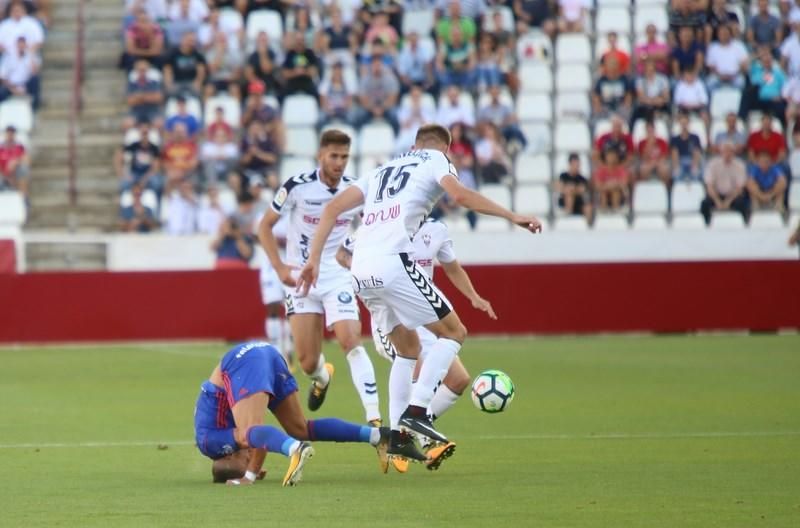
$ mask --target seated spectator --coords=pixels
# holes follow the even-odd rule
[[[772,116],[768,113],[763,113],[761,121],[761,129],[750,134],[747,142],[748,158],[751,164],[757,163],[761,152],[767,152],[770,157],[771,163],[776,164],[785,163],[787,154],[786,141],[784,135],[772,129]]]
[[[774,49],[783,41],[782,26],[781,21],[769,12],[769,0],[757,0],[758,13],[752,17],[747,32],[747,41],[750,46],[754,48],[760,45],[768,45],[770,49]]]
[[[192,181],[185,179],[177,183],[174,191],[167,191],[167,216],[164,227],[166,233],[172,235],[191,235],[196,233],[197,227],[198,199],[194,191]]]
[[[284,95],[290,95],[298,93],[305,93],[318,98],[316,83],[318,76],[318,63],[317,58],[313,51],[306,46],[303,36],[297,32],[287,35],[288,41],[293,45],[286,54],[282,69],[284,82]]]
[[[782,96],[786,107],[784,121],[786,130],[794,130],[798,129],[798,117],[800,117],[800,77],[787,78],[783,85]]]
[[[435,27],[436,38],[439,45],[453,43],[453,31],[458,27],[461,39],[469,43],[474,43],[477,33],[477,26],[474,19],[467,16],[463,15],[461,2],[458,0],[450,0],[447,4],[447,13],[440,18]]]
[[[728,4],[727,0],[712,0],[706,28],[706,40],[707,44],[719,40],[718,31],[719,27],[724,25],[728,26],[734,39],[741,39],[741,31],[740,22],[737,14],[733,11],[728,10]]]
[[[671,51],[671,65],[672,77],[675,79],[680,79],[684,71],[691,70],[698,76],[704,67],[704,48],[695,38],[695,33],[691,27],[681,27],[678,33],[678,45]]]
[[[513,0],[513,9],[517,26],[517,33],[521,35],[526,33],[531,29],[540,29],[552,39],[556,37],[557,26],[554,14],[551,10],[551,3],[547,0]]]
[[[241,93],[239,84],[244,66],[244,57],[240,49],[228,47],[228,38],[222,33],[216,35],[212,48],[205,55],[208,72],[208,82],[205,88],[205,97],[210,97],[220,92],[226,92],[237,99],[241,99]]]
[[[221,225],[216,238],[211,244],[211,248],[216,254],[216,269],[248,268],[248,263],[254,254],[254,241],[252,236],[246,233],[236,220],[232,217],[228,217]]]
[[[637,180],[641,181],[649,179],[654,176],[661,180],[665,185],[669,184],[671,178],[669,161],[670,157],[669,146],[665,140],[656,136],[655,123],[649,120],[646,124],[646,136],[638,143],[639,164]]]
[[[710,223],[711,215],[713,210],[734,210],[740,212],[746,221],[749,215],[749,204],[745,188],[747,181],[747,173],[745,163],[735,156],[734,144],[726,140],[719,145],[720,154],[709,160],[704,172],[704,181],[707,195],[701,205],[701,212],[705,219],[706,224]]]
[[[232,49],[244,49],[245,35],[242,20],[235,17],[220,17],[220,9],[215,6],[210,9],[207,20],[200,26],[196,33],[198,42],[201,49],[206,52],[211,49],[218,33],[226,36],[228,40],[228,47]]]
[[[627,199],[629,185],[630,183],[628,170],[618,157],[616,151],[609,150],[602,161],[597,164],[592,181],[597,195],[600,209],[606,211],[618,211]]]
[[[162,178],[159,173],[160,167],[160,149],[150,141],[150,124],[146,122],[138,123],[139,139],[131,144],[125,146],[116,153],[114,160],[115,167],[120,183],[121,190],[130,189],[135,183],[160,193],[163,186]]]
[[[558,30],[563,33],[582,33],[584,30],[584,22],[590,9],[592,8],[592,2],[589,0],[558,0],[559,7]]]
[[[780,52],[781,62],[786,72],[791,78],[800,77],[800,9],[790,14],[790,19],[792,30],[791,34],[784,41],[780,48]]]
[[[476,58],[475,79],[475,83],[479,92],[485,92],[488,86],[499,86],[503,80],[503,75],[500,69],[502,58],[495,47],[494,39],[487,33],[485,33],[480,37],[478,50]]]
[[[749,166],[749,178],[747,182],[747,189],[754,209],[772,207],[782,214],[784,211],[784,197],[787,186],[787,178],[784,173],[781,164],[775,163],[767,151],[762,151],[757,154],[757,162]]]
[[[187,99],[181,95],[176,98],[177,106],[177,113],[166,120],[165,125],[165,130],[167,134],[167,140],[171,139],[177,125],[182,124],[185,128],[189,138],[194,139],[200,130],[200,123],[194,115],[188,113],[187,106]]]
[[[461,92],[458,86],[451,85],[447,87],[443,97],[440,97],[436,118],[436,122],[441,125],[446,127],[450,127],[455,123],[461,123],[469,127],[475,126],[475,108],[466,100],[461,98]]]
[[[527,144],[527,139],[519,127],[517,118],[512,107],[502,102],[500,98],[501,93],[499,85],[491,85],[488,91],[490,98],[489,104],[481,108],[478,113],[478,121],[483,122],[490,122],[496,126],[501,132],[509,147],[513,147],[513,151],[517,152],[523,150]]]
[[[632,118],[630,122],[634,123],[639,119],[653,119],[656,114],[668,114],[670,111],[670,83],[666,76],[657,72],[654,59],[647,59],[645,62],[644,75],[638,78],[636,82],[637,105]]]
[[[339,61],[349,64],[353,64],[353,57],[356,55],[358,47],[358,38],[350,25],[345,22],[342,15],[342,9],[335,4],[330,6],[328,21],[328,26],[322,30],[319,38],[321,56],[325,58],[327,64]],[[411,35],[406,35],[407,38]]]
[[[155,77],[149,75],[150,64],[145,60],[141,59],[136,61],[132,75],[134,80],[128,80],[127,93],[127,102],[129,109],[129,116],[123,123],[124,128],[128,129],[138,122],[145,122],[152,123],[156,128],[160,128],[162,123],[161,111],[163,102],[162,83]]]
[[[712,147],[712,153],[721,154],[721,147],[722,143],[727,142],[731,143],[733,149],[736,156],[742,156],[746,153],[747,137],[743,131],[739,130],[738,125],[738,118],[737,114],[733,112],[729,112],[726,116],[725,121],[725,130],[718,132],[714,139]]]
[[[709,122],[709,115],[707,109],[709,102],[709,98],[707,90],[704,83],[699,79],[694,71],[690,70],[685,70],[681,79],[677,83],[674,90],[673,103],[680,112],[696,114],[700,116],[708,128]]]
[[[556,189],[559,194],[558,201],[558,205],[562,208],[564,212],[570,215],[584,215],[587,221],[591,219],[592,209],[591,201],[589,197],[589,183],[586,177],[582,175],[579,156],[575,153],[570,153],[568,159],[568,166],[567,171],[561,173],[556,184]]]
[[[134,184],[131,188],[131,193],[133,201],[132,205],[120,208],[119,218],[120,222],[120,231],[126,232],[147,233],[155,230],[158,226],[154,211],[149,207],[144,206],[142,202],[142,195],[144,190],[144,186],[140,184]]]
[[[475,152],[481,183],[501,183],[508,179],[512,173],[513,164],[505,149],[504,141],[497,127],[489,122],[484,122],[479,125],[480,137],[475,146]]]
[[[646,41],[634,48],[634,57],[636,65],[636,72],[640,75],[644,74],[645,63],[648,59],[652,59],[655,63],[656,71],[661,74],[666,75],[670,75],[670,62],[671,50],[668,44],[658,40],[657,27],[653,24],[646,25]]]
[[[433,109],[424,105],[422,100],[423,90],[421,86],[417,85],[413,85],[409,93],[409,101],[401,105],[397,115],[399,127],[399,131],[395,143],[395,152],[400,153],[405,152],[411,149],[414,144],[417,130],[421,125],[435,121],[436,113]]]
[[[518,66],[517,53],[517,44],[514,32],[504,28],[502,13],[498,10],[493,10],[492,17],[493,22],[492,28],[486,32],[491,35],[493,40],[494,52],[498,62],[498,67],[502,76],[504,84],[508,87],[512,94],[518,93],[520,83],[517,71]]]
[[[200,150],[200,159],[203,164],[203,171],[206,185],[214,185],[225,180],[226,176],[235,166],[238,160],[239,154],[238,146],[226,135],[225,131],[221,129],[217,129],[215,135],[211,136],[202,143]]]
[[[456,123],[450,127],[452,140],[448,156],[458,171],[460,183],[473,190],[477,190],[477,184],[474,172],[475,166],[475,154],[471,141],[466,137],[464,124]],[[451,214],[457,214],[461,209],[446,192],[434,208],[431,214],[432,218],[439,218]],[[477,222],[477,214],[471,210],[467,210],[465,215],[473,231]]]
[[[188,94],[198,97],[202,94],[208,71],[205,58],[196,48],[196,38],[193,32],[187,32],[181,38],[179,46],[171,51],[165,62],[163,70],[164,88],[169,95]]]
[[[273,173],[277,172],[281,150],[280,146],[267,132],[263,123],[258,120],[253,120],[249,125],[241,143],[240,151],[241,155],[240,161],[241,167],[248,178],[253,176],[265,180]]]
[[[196,35],[201,23],[206,17],[208,13],[207,4],[201,0],[175,0],[170,6],[168,13],[168,19],[163,25],[168,46],[173,47],[177,46],[185,34],[190,33]]]
[[[699,137],[695,134],[689,131],[689,115],[685,111],[678,114],[678,122],[680,126],[679,133],[671,138],[670,145],[672,162],[673,180],[688,181],[699,181],[701,176],[702,166],[702,145]]]
[[[31,16],[27,14],[23,2],[19,1],[12,1],[8,7],[8,17],[4,19],[0,15],[0,53],[12,52],[17,49],[19,39],[23,38],[27,44],[28,51],[33,54],[37,54],[43,44],[45,36],[41,23]]]
[[[164,52],[164,35],[160,26],[150,18],[146,11],[140,7],[135,10],[135,20],[127,29],[125,33],[125,49],[120,64],[123,69],[130,70],[138,59],[142,59],[156,67],[161,67],[161,57]]]
[[[5,135],[4,140],[0,145],[0,190],[7,188],[16,190],[26,198],[28,194],[28,178],[30,163],[29,156],[24,146],[17,141],[16,136],[16,130],[14,126],[8,125],[5,130]]]
[[[279,119],[279,111],[274,105],[265,101],[264,96],[265,86],[259,80],[248,84],[247,89],[247,98],[245,102],[241,119],[244,128],[248,127],[251,121],[255,119],[260,121],[265,125]]]
[[[633,97],[633,84],[628,77],[621,72],[617,58],[612,56],[608,58],[604,66],[605,73],[599,77],[595,84],[592,96],[593,113],[595,117],[603,117],[613,113],[619,114],[627,118],[631,117]]]
[[[334,64],[329,78],[324,79],[319,88],[320,102],[320,116],[319,129],[336,120],[352,125],[357,124],[357,111],[354,105],[355,88],[349,84],[343,74],[343,64],[338,62]]]
[[[394,70],[395,66],[395,56],[396,50],[386,46],[380,39],[373,42],[365,44],[364,48],[360,56],[359,76],[367,75],[373,56],[381,57],[383,65],[388,68]]]
[[[317,52],[320,48],[320,43],[317,30],[314,26],[308,6],[304,6],[301,2],[295,5],[286,18],[286,24],[287,30],[301,34],[304,40],[306,47],[313,49]]]
[[[139,7],[143,8],[152,20],[159,21],[166,20],[168,12],[168,5],[166,0],[125,0],[125,9],[126,15],[124,19],[126,27],[135,20],[135,15]]]
[[[475,81],[476,56],[475,47],[472,42],[464,39],[460,27],[456,25],[451,29],[449,40],[442,43],[437,56],[437,67],[440,83],[444,86],[457,85],[470,90],[474,87]]]
[[[193,185],[199,163],[198,148],[196,143],[189,137],[185,124],[177,123],[172,134],[170,141],[166,143],[162,152],[163,168],[166,180],[165,185],[165,191],[168,195],[173,188],[181,182],[188,181]]]
[[[172,0],[167,11],[167,19],[170,20],[178,19],[182,14],[186,14],[188,18],[198,23],[206,19],[209,15],[208,1],[204,0]]]
[[[32,106],[34,110],[38,109],[40,102],[40,92],[39,73],[41,61],[36,53],[29,50],[24,36],[17,39],[16,49],[5,51],[0,59],[0,102],[12,96],[30,96],[32,100]]]
[[[758,60],[753,63],[750,72],[750,79],[752,87],[752,92],[743,94],[743,101],[740,114],[746,117],[753,110],[757,110],[777,116],[785,128],[786,104],[783,97],[786,78],[782,69],[774,60],[770,48],[764,45],[758,48]]]
[[[218,106],[214,110],[214,116],[210,123],[207,124],[206,135],[212,137],[216,134],[217,130],[222,130],[228,139],[233,139],[234,133],[230,123],[226,120],[223,107]]]
[[[634,152],[635,147],[633,141],[632,136],[624,131],[624,122],[618,114],[611,117],[611,131],[602,135],[596,139],[595,145],[592,154],[594,163],[602,162],[607,152],[614,150],[620,163],[630,166],[633,162]]]
[[[268,34],[262,30],[257,36],[255,49],[249,56],[245,69],[245,78],[248,83],[260,82],[264,87],[264,93],[271,94],[279,94],[281,89],[279,78],[278,66],[275,64],[276,58],[274,51],[270,48]]]
[[[608,48],[601,57],[600,63],[603,65],[612,57],[616,59],[619,66],[619,70],[626,75],[630,73],[630,57],[628,53],[618,48],[618,37],[617,33],[612,31],[607,34]]]
[[[695,31],[704,27],[706,20],[706,11],[708,7],[708,0],[670,0],[668,7],[669,24],[671,29],[677,28],[688,27]]]
[[[373,55],[368,71],[362,76],[359,88],[359,102],[361,106],[357,123],[361,126],[376,119],[382,119],[388,122],[396,133],[398,126],[394,109],[398,100],[400,89],[399,83],[393,71],[384,65],[381,56]]]
[[[201,203],[197,215],[197,231],[202,234],[213,235],[218,233],[222,224],[225,220],[230,212],[225,210],[221,204],[219,198],[219,188],[215,183],[207,187],[207,201]]]
[[[431,91],[435,85],[434,68],[435,50],[425,45],[420,41],[418,32],[412,29],[406,36],[397,61],[397,69],[401,85],[403,91],[409,91],[412,85],[421,85],[425,91]]]
[[[386,48],[390,50],[396,50],[399,40],[398,32],[389,23],[389,14],[386,12],[378,12],[372,18],[371,23],[365,34],[365,41],[371,43],[377,40],[383,43]]]
[[[745,85],[745,74],[749,66],[749,56],[746,48],[740,40],[733,40],[730,28],[726,25],[721,25],[718,30],[719,36],[719,42],[712,42],[708,49],[706,62],[710,72],[707,78],[708,89],[712,92],[724,84],[742,90]]]

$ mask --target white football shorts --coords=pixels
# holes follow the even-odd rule
[[[283,302],[285,297],[284,291],[284,287],[279,278],[275,270],[270,266],[262,266],[259,273],[262,301],[265,306],[276,303]]]
[[[298,294],[295,287],[284,286],[286,309],[287,316],[306,313],[324,314],[326,326],[329,330],[336,322],[344,320],[359,321],[359,310],[355,294],[353,290],[351,280],[346,272],[332,279],[318,281],[317,286],[312,286],[307,296],[303,297]]]

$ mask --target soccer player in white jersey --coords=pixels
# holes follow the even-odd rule
[[[306,292],[320,280],[320,263],[326,244],[340,214],[364,204],[363,219],[355,245],[351,270],[355,287],[379,327],[386,330],[398,356],[392,365],[389,382],[391,437],[389,452],[392,456],[421,461],[427,459],[416,447],[409,432],[414,432],[440,443],[447,443],[449,439],[434,428],[426,412],[442,374],[447,371],[465,339],[467,331],[448,301],[409,254],[414,250],[411,239],[442,194],[446,192],[459,205],[480,213],[503,218],[534,233],[541,232],[541,223],[537,218],[514,213],[460,184],[455,168],[446,156],[451,140],[448,130],[440,125],[428,124],[418,129],[413,150],[397,157],[359,180],[329,203],[323,212],[307,261],[297,280],[298,292]],[[415,361],[421,350],[416,328],[424,326],[438,337],[421,367],[417,383],[412,386],[411,379]],[[401,415],[396,416],[394,399],[409,403]]]
[[[413,259],[433,280],[435,262],[438,261],[451,282],[471,303],[473,307],[485,312],[493,319],[497,319],[491,304],[480,296],[474,287],[466,271],[457,260],[447,226],[441,222],[428,217],[413,237]],[[432,421],[441,416],[452,407],[471,381],[470,376],[460,359],[456,357],[445,374],[428,407],[428,414]],[[428,457],[426,468],[433,470],[438,469],[442,461],[452,455],[455,449],[455,442],[450,442],[436,446],[432,444],[423,445],[423,449]],[[371,323],[373,340],[377,352],[386,359],[393,362],[397,354],[389,339],[373,319]],[[421,352],[414,371],[414,378],[418,376],[419,369],[427,353],[436,341],[436,336],[424,327],[419,327],[417,331],[421,345]],[[346,269],[351,267],[352,254],[357,232],[347,238],[337,253],[337,259]],[[408,461],[395,458],[392,461],[395,468],[401,472],[407,471]],[[402,412],[402,407],[397,414]]]
[[[360,212],[360,208],[351,208],[338,214],[323,246],[319,279],[315,287],[300,294],[296,289],[297,270],[305,264],[324,207],[335,197],[351,186],[352,180],[343,174],[349,158],[350,137],[340,130],[328,130],[321,135],[318,158],[319,167],[312,172],[292,177],[280,188],[259,227],[259,237],[262,245],[285,288],[287,311],[294,341],[295,350],[302,369],[313,381],[308,400],[309,409],[315,411],[323,404],[334,370],[321,353],[324,315],[326,326],[333,331],[348,360],[353,381],[364,407],[367,421],[376,425],[380,420],[378,396],[373,364],[361,342],[358,307],[349,272],[336,262],[335,255],[340,244],[344,241],[354,217]],[[286,262],[281,259],[273,230],[280,217],[288,214]]]

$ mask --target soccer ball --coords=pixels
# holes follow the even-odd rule
[[[501,371],[497,370],[487,370],[480,373],[473,382],[472,386],[471,395],[473,403],[479,410],[490,413],[494,413],[501,412],[507,409],[514,397],[515,393],[514,384],[508,375]]]

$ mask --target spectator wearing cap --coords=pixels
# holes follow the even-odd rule
[[[165,49],[163,32],[160,26],[152,20],[145,9],[139,7],[134,11],[135,19],[125,32],[125,49],[121,61],[121,66],[128,71],[132,68],[137,60],[142,59],[156,67],[161,67],[161,58]]]
[[[169,141],[165,145],[162,154],[163,167],[166,178],[165,187],[165,192],[168,193],[181,182],[186,181],[193,182],[199,165],[198,147],[195,141],[190,138],[184,124],[177,123]]]
[[[679,133],[671,138],[670,145],[672,162],[673,180],[688,181],[699,181],[701,176],[703,153],[702,146],[699,136],[689,131],[689,116],[687,112],[681,111],[678,115]]]
[[[649,179],[654,176],[661,180],[665,185],[669,185],[671,177],[670,170],[670,155],[669,146],[665,140],[657,136],[654,121],[648,120],[645,127],[645,136],[639,143],[637,148],[638,152],[639,163],[637,175],[637,180],[641,181]]]
[[[216,253],[216,258],[215,269],[244,269],[248,267],[248,263],[252,257],[254,252],[254,242],[253,237],[243,230],[243,226],[240,225],[236,219],[232,217],[228,217],[221,225],[216,237],[211,244],[211,249]]]
[[[4,140],[0,145],[0,190],[7,188],[13,189],[18,191],[26,198],[28,194],[28,178],[30,162],[28,154],[24,146],[16,140],[16,130],[14,126],[8,125],[5,130]]]
[[[469,127],[474,126],[476,121],[475,111],[473,106],[467,98],[462,98],[460,88],[455,85],[447,86],[444,97],[440,97],[436,118],[436,122],[442,126],[449,127],[456,123],[461,123]]]
[[[135,122],[146,122],[151,123],[159,129],[162,123],[162,118],[161,114],[163,101],[162,85],[158,75],[152,75],[150,71],[150,65],[144,58],[136,61],[127,86],[127,102],[129,109],[129,116],[124,122],[124,128],[131,128]]]
[[[745,133],[738,128],[738,115],[734,112],[729,112],[725,118],[725,130],[718,132],[714,138],[712,148],[712,152],[719,154],[721,150],[722,143],[727,142],[731,144],[736,156],[742,156],[746,153],[747,141],[747,137]]]
[[[397,133],[398,126],[394,109],[397,103],[400,89],[398,80],[393,72],[383,64],[381,57],[374,55],[367,72],[361,79],[359,90],[359,100],[361,107],[359,112],[358,125],[361,126],[375,119],[382,119],[387,121]]]
[[[604,72],[596,82],[592,94],[592,103],[593,113],[596,118],[606,116],[612,113],[619,114],[627,118],[631,117],[634,91],[633,82],[620,70],[619,63],[616,57],[611,56],[605,61]]]
[[[143,184],[134,184],[131,188],[132,204],[120,208],[119,217],[119,229],[124,232],[147,233],[155,230],[158,226],[154,211],[142,203],[142,196],[144,189]]]
[[[220,17],[220,8],[215,6],[210,9],[207,20],[201,24],[197,32],[197,39],[201,49],[205,52],[209,50],[213,45],[216,37],[219,33],[225,35],[228,40],[228,47],[234,49],[242,49],[245,38],[245,34],[242,19],[235,17]]]
[[[512,107],[501,100],[501,93],[499,85],[490,85],[488,92],[489,96],[489,103],[481,108],[478,113],[478,122],[490,122],[496,126],[501,132],[506,142],[510,147],[514,144],[513,151],[521,151],[527,144],[527,139],[521,130],[518,123],[517,117]]]
[[[754,209],[765,208],[775,208],[779,213],[784,213],[784,199],[787,186],[787,178],[780,163],[775,163],[767,151],[760,151],[756,156],[756,162],[749,166],[749,178],[747,182],[747,189]]]
[[[476,57],[475,78],[475,84],[477,85],[478,91],[482,93],[486,91],[488,87],[502,85],[503,78],[503,74],[500,69],[503,58],[500,53],[500,50],[495,46],[495,42],[492,36],[487,33],[483,33],[480,38]]]
[[[556,36],[557,29],[557,25],[554,14],[551,7],[551,2],[547,0],[513,0],[513,9],[517,25],[517,33],[521,35],[526,33],[531,29],[540,29],[552,39]]]
[[[474,42],[477,34],[477,27],[474,19],[463,15],[460,0],[452,0],[448,2],[446,13],[440,18],[435,27],[435,33],[437,41],[440,45],[451,43],[453,39],[454,28],[460,29],[460,36],[463,41]]]
[[[664,114],[669,114],[670,110],[670,83],[666,76],[658,72],[656,68],[655,61],[651,58],[645,59],[644,74],[635,81],[636,96],[636,108],[630,123],[635,123],[639,118],[648,119],[652,119],[657,113]]]
[[[707,22],[706,31],[706,42],[708,43],[719,40],[718,31],[720,26],[727,25],[731,31],[732,37],[739,40],[741,36],[740,20],[735,12],[728,9],[728,4],[727,0],[712,0]]]
[[[413,85],[420,85],[426,91],[431,91],[435,85],[434,68],[435,51],[432,47],[424,45],[420,40],[418,32],[412,29],[406,36],[397,61],[397,69],[401,85],[401,89],[405,92],[409,91]]]
[[[747,33],[747,41],[750,46],[754,48],[760,45],[767,45],[773,50],[777,45],[783,41],[782,26],[781,21],[769,12],[769,0],[757,0],[758,12],[751,18]]]
[[[559,9],[558,28],[561,33],[571,33],[575,32],[580,33],[584,31],[584,21],[592,5],[590,0],[558,0]]]
[[[181,37],[179,46],[173,49],[166,59],[163,70],[164,88],[169,95],[190,94],[196,97],[201,95],[208,71],[205,57],[196,48],[196,38],[194,33],[188,32]]]
[[[582,175],[580,163],[580,159],[577,153],[570,153],[568,159],[568,165],[567,170],[561,173],[556,184],[556,189],[559,195],[558,200],[558,205],[566,213],[570,215],[584,215],[588,223],[592,214],[592,205],[589,196],[589,182],[586,177]]]
[[[187,99],[183,96],[176,97],[177,107],[177,113],[170,117],[165,122],[165,128],[167,140],[171,139],[177,125],[181,124],[185,127],[188,137],[194,140],[200,129],[200,123],[196,117],[188,112],[187,105]]]
[[[272,94],[276,94],[280,93],[280,84],[278,78],[278,66],[275,64],[276,58],[274,51],[270,48],[268,36],[266,32],[260,31],[256,39],[256,45],[254,50],[249,57],[245,69],[245,78],[251,87],[254,83],[261,83],[264,88],[264,93]]]
[[[460,26],[454,25],[449,33],[450,38],[442,41],[437,57],[437,66],[439,81],[443,86],[457,85],[471,90],[475,83],[476,54],[474,44],[470,41],[465,39]]]
[[[745,85],[745,75],[749,66],[749,55],[745,46],[741,41],[732,39],[731,28],[727,25],[723,25],[718,28],[719,42],[712,42],[708,48],[706,63],[710,72],[706,80],[709,90],[713,92],[721,86],[726,85],[742,90]]]
[[[240,149],[241,154],[240,164],[247,177],[256,176],[263,179],[276,172],[281,154],[281,148],[278,142],[268,134],[263,123],[258,120],[252,120],[248,126],[245,134],[242,139]]]
[[[210,97],[223,90],[236,99],[241,99],[241,92],[239,84],[244,65],[244,57],[240,49],[228,47],[228,37],[220,33],[216,35],[212,48],[205,55],[209,74],[208,77],[209,81],[205,87],[205,97]]]
[[[291,47],[286,54],[282,70],[285,83],[284,90],[284,96],[300,93],[308,94],[318,98],[316,83],[318,76],[318,59],[312,50],[306,46],[303,36],[299,33],[294,32],[287,35],[287,40],[291,43]]]
[[[636,72],[641,76],[644,72],[645,65],[647,60],[653,60],[658,73],[665,75],[669,75],[670,71],[670,58],[671,50],[668,44],[659,40],[656,26],[653,24],[648,24],[645,29],[646,37],[645,42],[635,47],[633,53],[636,65]]]
[[[40,94],[39,71],[41,62],[37,54],[29,50],[25,37],[19,37],[16,43],[16,48],[5,52],[0,59],[0,102],[11,96],[30,96],[32,100],[33,109],[38,109],[40,102]]]
[[[609,151],[615,151],[619,163],[629,166],[633,163],[635,151],[633,140],[631,135],[625,131],[623,119],[618,115],[612,115],[611,120],[611,130],[608,132],[599,136],[596,141],[592,152],[593,162],[598,163],[603,162],[605,157]]]
[[[167,193],[167,206],[166,219],[164,227],[167,234],[174,235],[191,235],[196,233],[197,227],[198,199],[190,180],[185,179],[177,183],[174,190]]]
[[[751,163],[757,163],[760,153],[765,152],[769,155],[770,159],[773,164],[785,162],[787,153],[785,136],[772,128],[772,116],[768,113],[763,113],[761,120],[761,129],[751,133],[747,142],[748,158]]]
[[[744,95],[741,110],[742,115],[748,115],[751,110],[759,110],[774,115],[781,121],[785,128],[786,104],[783,97],[786,77],[780,65],[774,61],[771,49],[766,44],[758,47],[758,60],[753,62],[750,72],[750,78],[752,90]]]
[[[405,152],[411,149],[414,144],[417,131],[420,126],[435,121],[436,114],[434,109],[425,105],[422,98],[424,92],[421,86],[416,85],[412,85],[408,98],[400,107],[397,114],[399,126],[399,131],[396,138],[395,145],[395,152],[400,153]]]
[[[150,124],[142,121],[138,125],[139,139],[118,150],[114,159],[114,166],[119,179],[121,190],[129,189],[136,183],[160,193],[163,186],[162,179],[160,175],[160,149],[150,141]]]
[[[277,119],[279,115],[276,108],[264,98],[265,90],[265,85],[259,81],[254,81],[247,84],[247,97],[244,107],[242,117],[242,125],[246,128],[252,120],[256,119],[260,121],[265,125]]]
[[[336,121],[344,122],[352,126],[356,124],[358,118],[354,103],[355,89],[344,76],[342,63],[338,62],[333,65],[329,76],[325,78],[319,88],[320,98],[320,120],[318,128],[322,128],[327,124]]]
[[[736,157],[734,143],[724,139],[719,146],[720,154],[711,158],[706,166],[704,173],[704,181],[706,189],[706,196],[701,205],[701,212],[705,219],[706,224],[710,223],[711,215],[714,210],[724,211],[733,210],[740,212],[746,221],[749,215],[749,202],[745,191],[747,182],[747,171],[744,162]]]
[[[602,54],[600,62],[602,66],[612,57],[616,59],[619,69],[622,73],[627,74],[630,72],[630,55],[618,47],[618,36],[616,32],[612,31],[606,35],[608,46],[606,51]]]
[[[0,53],[12,52],[17,49],[17,45],[20,38],[24,38],[27,44],[29,52],[33,54],[37,54],[43,44],[45,35],[40,22],[27,14],[23,2],[17,0],[12,2],[9,6],[8,11],[8,17],[0,22]]]
[[[215,184],[218,182],[224,181],[227,175],[236,165],[239,155],[239,150],[237,145],[226,135],[225,131],[218,128],[213,136],[208,136],[206,140],[201,144],[200,151],[200,159],[202,163],[204,176],[206,184]]]
[[[618,211],[626,200],[628,195],[630,182],[630,174],[627,168],[617,156],[617,152],[613,150],[609,150],[605,155],[601,162],[597,164],[592,180],[593,185],[598,198],[598,205],[601,210],[605,210]]]
[[[691,70],[698,76],[704,65],[704,49],[700,42],[697,41],[694,30],[690,27],[681,27],[678,33],[678,45],[673,48],[670,56],[672,77],[678,80],[686,70]]]

